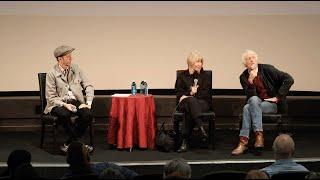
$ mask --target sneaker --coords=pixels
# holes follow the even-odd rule
[[[68,147],[69,146],[64,143],[61,147],[60,145],[60,150],[64,152],[65,153],[67,153]]]
[[[92,146],[88,145],[86,145],[86,147],[89,153],[92,153],[94,149]]]

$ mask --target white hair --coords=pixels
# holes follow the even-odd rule
[[[247,59],[249,55],[254,55],[258,61],[258,57],[257,53],[252,50],[246,50],[242,55],[242,61],[245,66],[246,64],[246,59]]]

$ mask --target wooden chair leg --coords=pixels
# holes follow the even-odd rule
[[[40,144],[40,148],[43,149],[44,140],[45,132],[45,124],[46,123],[42,122],[41,136]]]

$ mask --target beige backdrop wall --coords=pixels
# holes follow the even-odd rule
[[[320,91],[320,85],[320,54],[319,49],[320,35],[320,15],[268,15],[234,16],[152,17],[127,17],[123,16],[93,17],[62,17],[1,15],[0,20],[0,52],[1,56],[0,81],[0,91],[38,91],[37,72],[46,72],[57,62],[53,56],[53,50],[59,45],[65,44],[75,47],[74,56],[74,62],[80,65],[92,82],[97,90],[114,89],[129,89],[131,81],[147,81],[152,89],[170,89],[174,87],[175,79],[175,69],[186,69],[186,57],[191,50],[196,49],[205,57],[205,68],[214,71],[213,88],[240,89],[239,75],[243,70],[241,55],[246,49],[256,50],[260,58],[260,62],[273,64],[278,68],[291,74],[296,81],[291,90]]]

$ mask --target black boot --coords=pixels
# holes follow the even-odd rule
[[[204,128],[202,127],[204,126],[200,126],[200,128],[202,136],[202,141],[205,142],[207,141],[208,137],[208,136]]]
[[[178,150],[176,151],[179,153],[188,151],[187,150],[187,140],[185,139],[183,139],[182,144]]]

